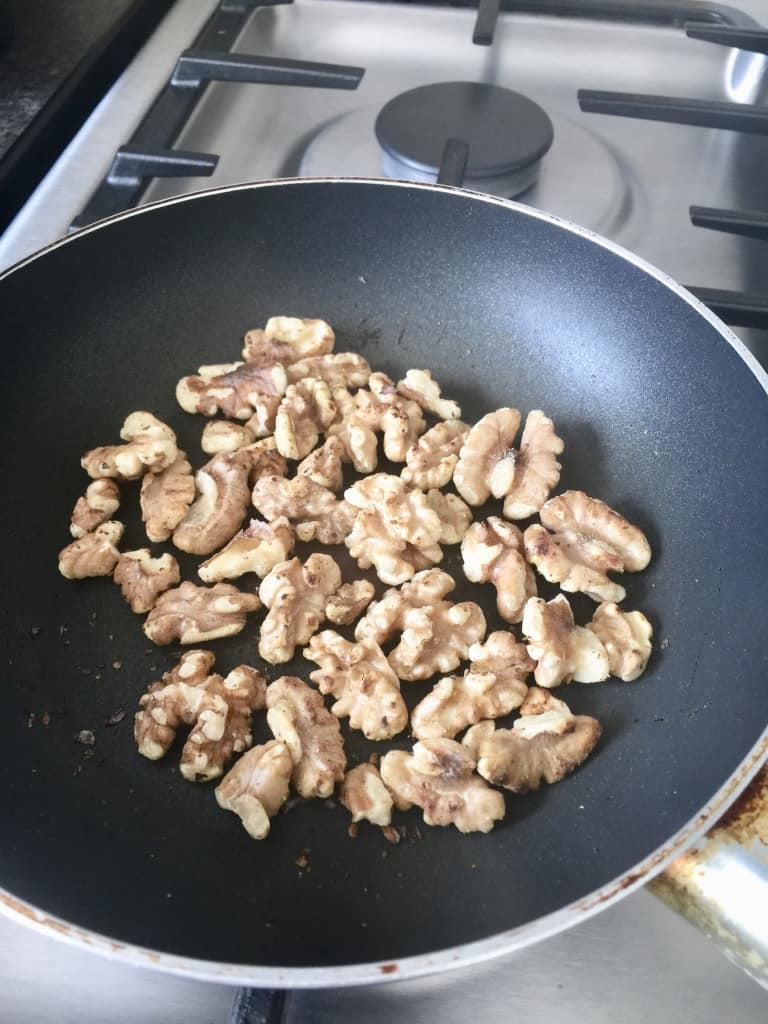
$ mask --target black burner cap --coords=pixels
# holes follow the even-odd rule
[[[377,117],[375,131],[380,145],[392,157],[421,170],[437,171],[447,138],[460,138],[469,146],[468,178],[489,177],[520,170],[539,160],[551,146],[553,139],[553,126],[546,112],[532,100],[511,90],[490,84],[466,82],[446,82],[422,86],[400,94],[386,104]]]

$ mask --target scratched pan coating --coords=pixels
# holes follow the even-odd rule
[[[289,967],[322,967],[392,960],[454,947],[528,924],[594,892],[648,856],[691,819],[737,769],[766,727],[765,646],[768,403],[761,383],[715,322],[660,279],[609,247],[525,209],[450,190],[327,180],[228,190],[126,216],[47,251],[0,281],[3,352],[0,411],[3,453],[0,735],[0,886],[52,914],[119,941],[212,962]],[[337,350],[354,349],[395,377],[411,367],[430,367],[469,421],[500,405],[546,409],[566,441],[561,487],[580,487],[614,505],[646,531],[655,554],[647,572],[626,577],[626,607],[644,609],[656,628],[656,649],[646,675],[634,684],[573,685],[562,693],[575,711],[596,714],[605,730],[595,754],[567,781],[526,797],[507,797],[507,819],[489,835],[461,836],[451,829],[421,829],[422,839],[390,847],[373,828],[348,839],[346,811],[315,800],[277,818],[267,842],[250,841],[236,818],[217,809],[211,787],[189,785],[176,770],[178,747],[161,763],[149,763],[136,755],[131,726],[138,697],[174,660],[177,650],[152,648],[116,587],[106,580],[67,582],[56,573],[56,553],[68,540],[68,514],[87,481],[78,457],[88,447],[116,440],[125,414],[142,407],[169,421],[197,466],[202,419],[186,417],[173,401],[176,380],[203,363],[238,359],[242,333],[276,313],[325,317],[337,330]],[[257,632],[253,623],[241,636],[214,644],[223,671],[256,657]],[[126,547],[144,543],[135,513],[127,513]],[[348,743],[353,759],[374,748],[357,736]],[[96,734],[92,751],[72,740],[84,728]],[[427,687],[405,683],[411,706]],[[311,869],[300,872],[294,860],[306,849]],[[311,666],[299,659],[285,670],[305,674]],[[582,621],[592,607],[586,599],[575,603]],[[118,725],[104,723],[120,709],[128,713]],[[135,504],[135,488],[126,488],[126,507]],[[419,815],[403,817],[414,834]]]

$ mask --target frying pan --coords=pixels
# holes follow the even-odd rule
[[[646,881],[705,829],[755,774],[767,750],[764,611],[768,604],[764,515],[768,502],[766,377],[736,338],[707,310],[661,273],[595,235],[523,206],[449,188],[354,180],[303,180],[214,190],[113,218],[52,246],[0,280],[5,367],[0,381],[4,494],[0,509],[3,544],[0,802],[3,907],[62,936],[137,963],[254,985],[337,985],[413,975],[510,951],[572,924]],[[470,421],[499,405],[546,409],[566,441],[561,488],[578,487],[602,498],[646,530],[656,556],[647,572],[627,578],[627,608],[642,608],[655,625],[656,649],[645,677],[633,684],[571,685],[564,695],[574,711],[598,716],[604,735],[594,755],[570,779],[534,794],[508,798],[507,818],[490,834],[461,837],[452,829],[420,829],[416,810],[403,817],[410,838],[392,848],[373,827],[347,837],[348,815],[331,801],[306,801],[276,819],[267,842],[250,841],[235,817],[218,810],[210,787],[190,785],[177,772],[178,747],[158,764],[137,757],[130,727],[139,696],[179,654],[151,647],[116,587],[106,580],[65,582],[55,568],[73,503],[87,482],[78,464],[82,450],[115,440],[126,413],[144,407],[171,423],[197,466],[202,419],[183,415],[173,400],[176,380],[201,364],[237,359],[242,333],[275,313],[325,317],[337,330],[337,350],[356,349],[394,377],[411,367],[430,367]],[[257,659],[254,625],[237,637],[214,643],[221,670]],[[125,547],[145,544],[130,488],[124,489]],[[346,731],[350,760],[367,757],[372,745]],[[309,671],[302,658],[267,675]],[[429,686],[404,683],[411,706]],[[447,549],[445,567],[460,578],[456,549]],[[93,747],[75,741],[82,729],[94,732]],[[575,600],[578,622],[594,607]],[[194,561],[182,562],[185,578],[194,578]],[[255,742],[268,736],[258,715]]]

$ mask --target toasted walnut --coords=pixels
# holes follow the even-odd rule
[[[298,794],[305,798],[319,797],[326,798],[332,794],[336,783],[342,781],[347,763],[338,720],[327,710],[320,694],[296,677],[283,676],[268,686],[266,699],[268,724],[276,739],[284,743],[289,750],[293,763],[292,783]]]
[[[106,477],[127,480],[137,479],[147,472],[157,473],[171,465],[176,460],[178,451],[174,432],[164,423],[148,412],[138,411],[130,414],[125,420],[120,432],[120,437],[126,444],[114,446],[102,446],[86,452],[81,459],[81,464],[91,478],[97,479]]]
[[[469,432],[469,426],[457,419],[439,423],[426,432],[405,453],[406,465],[400,475],[406,482],[423,490],[443,487],[451,481],[460,451]]]
[[[445,494],[438,489],[434,488],[427,492],[427,504],[438,514],[441,524],[439,543],[450,545],[460,543],[472,523],[472,512],[462,500],[453,494]]]
[[[373,598],[375,591],[374,585],[370,581],[359,579],[342,585],[336,592],[329,597],[326,603],[325,614],[328,620],[337,625],[346,625],[352,623],[364,610]]]
[[[356,626],[355,638],[360,641],[369,639],[381,644],[400,631],[400,641],[388,657],[389,664],[400,679],[411,681],[427,678],[438,672],[451,672],[468,654],[469,646],[484,637],[486,626],[485,618],[480,607],[473,602],[453,604],[443,599],[455,586],[455,581],[441,570],[432,569],[420,572],[399,589],[387,590],[380,601],[374,603]]]
[[[272,436],[275,432],[277,412],[282,401],[282,395],[262,395],[255,404],[254,412],[247,420],[244,425],[251,431],[256,438],[266,438]]]
[[[307,476],[318,484],[334,492],[338,492],[341,488],[343,483],[343,462],[346,458],[344,444],[338,436],[332,436],[327,438],[322,445],[310,453],[299,464],[297,468],[297,475]]]
[[[518,451],[514,455],[514,475],[511,488],[505,494],[503,512],[508,519],[518,520],[528,518],[541,508],[560,479],[561,466],[556,457],[563,452],[564,446],[562,439],[556,434],[552,420],[539,410],[533,410],[527,416]]]
[[[342,387],[363,387],[367,384],[371,371],[369,364],[362,356],[352,352],[320,355],[307,358],[292,363],[285,368],[290,383],[309,377],[318,378],[325,381],[331,388]]]
[[[154,605],[159,595],[180,582],[179,566],[175,558],[167,553],[157,558],[152,557],[148,548],[145,548],[122,553],[114,571],[113,579],[120,587],[123,595],[134,613],[146,614]]]
[[[252,502],[256,509],[270,522],[283,515],[293,524],[298,538],[304,541],[315,539],[324,544],[341,544],[352,528],[356,511],[344,501],[339,500],[331,491],[317,483],[307,476],[298,476],[289,480],[278,476],[266,476],[259,479],[253,489]]]
[[[354,396],[344,387],[334,387],[332,395],[337,410],[334,422],[327,427],[326,436],[339,438],[344,448],[344,459],[352,464],[358,473],[371,473],[376,469],[378,458],[378,445],[375,429],[379,421],[378,407],[372,419],[360,407],[362,400],[358,398],[361,392]]]
[[[188,413],[213,416],[218,413],[232,419],[247,420],[258,410],[264,397],[284,395],[287,385],[285,369],[281,365],[261,366],[253,363],[233,362],[235,363],[200,366],[197,375],[184,376],[177,384],[176,397],[180,406]]]
[[[475,643],[469,649],[470,668],[460,677],[443,678],[412,711],[411,724],[413,735],[420,739],[444,736],[452,738],[465,728],[482,720],[500,717],[518,708],[525,698],[528,690],[525,680],[534,667],[524,646],[516,642],[512,633],[498,631],[489,635],[485,643]]]
[[[540,511],[542,526],[534,524],[524,532],[525,555],[548,581],[559,584],[565,592],[583,592],[596,601],[619,602],[627,595],[624,588],[608,578],[607,572],[638,571],[646,567],[651,557],[650,547],[643,533],[603,502],[589,497],[583,491],[567,491],[547,502]]]
[[[71,516],[70,533],[75,538],[80,538],[92,531],[105,522],[117,511],[120,503],[120,494],[116,483],[111,479],[104,478],[95,480],[87,487],[85,495],[80,497],[75,505]]]
[[[294,547],[294,534],[286,517],[280,517],[268,523],[252,519],[248,527],[238,532],[226,546],[200,565],[198,573],[205,583],[211,583],[237,578],[248,573],[254,573],[263,579],[278,563],[287,559]]]
[[[159,597],[144,623],[143,629],[149,639],[161,646],[177,641],[183,644],[205,642],[213,639],[237,634],[244,628],[247,614],[260,608],[262,604],[256,594],[245,594],[230,584],[218,583],[211,588],[198,587],[186,580],[177,588],[167,591]]]
[[[266,683],[260,672],[248,666],[238,666],[225,677],[209,674],[214,662],[214,655],[208,651],[197,650],[184,653],[176,667],[164,675],[162,681],[152,684],[140,702],[141,708],[135,718],[134,733],[140,754],[152,760],[161,759],[168,751],[181,724],[194,725],[181,752],[180,772],[189,781],[207,781],[221,776],[225,765],[236,754],[248,749],[251,744],[250,719],[253,711],[265,707]]]
[[[297,558],[282,562],[275,566],[262,582],[259,592],[260,598],[269,611],[261,626],[259,649],[260,656],[272,664],[282,664],[292,659],[296,645],[306,644],[324,621],[326,599],[341,585],[341,572],[333,558],[324,554],[313,554],[303,563]]]
[[[332,328],[324,321],[317,319],[302,319],[285,316],[270,317],[263,329],[254,329],[246,333],[244,338],[243,359],[262,365],[270,365],[275,363],[290,364],[302,359],[327,354],[333,350],[335,338]]]
[[[250,501],[250,491],[248,480],[251,467],[248,455],[242,451],[229,454],[218,454],[197,472],[195,479],[198,496],[173,534],[173,542],[180,550],[199,555],[205,555],[215,551],[231,539],[242,522]]]
[[[504,818],[505,808],[503,796],[492,789],[474,773],[475,761],[461,744],[449,739],[440,738],[420,741],[415,744],[412,754],[401,750],[390,751],[382,758],[380,775],[394,797],[396,808],[407,811],[414,803],[423,809],[425,824],[443,826],[453,824],[461,833],[490,831],[496,821]]]
[[[286,744],[272,740],[264,744],[250,749],[233,766],[215,790],[216,800],[221,808],[237,814],[249,835],[256,840],[266,838],[270,828],[270,818],[275,816],[288,797],[290,779],[293,769],[293,762]]]
[[[533,571],[522,554],[523,536],[517,527],[497,517],[489,517],[486,521],[472,523],[462,540],[462,555],[464,572],[468,580],[475,583],[490,582],[496,587],[498,612],[505,621],[512,623],[520,622],[526,600],[537,593],[536,581]]]
[[[539,598],[532,598],[526,603],[522,620],[522,629],[527,642],[528,653],[537,663],[534,673],[536,683],[541,687],[551,688],[574,680],[587,683],[605,680],[609,674],[609,662],[607,653],[600,638],[588,629],[576,625],[570,605],[566,597],[562,593],[549,602]]]
[[[452,478],[460,495],[472,506],[483,505],[491,495],[499,499],[507,494],[513,483],[515,472],[514,452],[511,447],[520,425],[520,413],[515,408],[501,408],[484,416],[470,429],[460,453]]]
[[[311,377],[288,386],[277,412],[275,428],[275,439],[278,451],[285,457],[296,460],[302,459],[309,454],[316,445],[320,435],[332,422],[336,414],[336,407],[333,401],[330,388],[326,382]]]
[[[392,798],[377,769],[371,763],[363,763],[352,769],[345,775],[340,794],[341,803],[349,810],[355,823],[365,820],[374,825],[385,827],[391,824]]]
[[[607,653],[611,675],[626,681],[634,681],[644,672],[652,650],[651,638],[653,634],[652,625],[640,611],[624,612],[614,603],[603,603],[598,607],[586,628],[595,634],[602,643]]]
[[[211,455],[236,451],[254,443],[257,436],[246,425],[225,420],[213,420],[206,424],[203,430],[201,441],[202,450]]]
[[[405,378],[397,383],[397,391],[405,397],[414,401],[424,410],[433,414],[443,420],[458,420],[461,415],[461,409],[455,401],[451,401],[441,398],[441,387],[433,378],[430,370],[411,369],[407,371]]]
[[[58,570],[65,578],[74,579],[111,575],[120,557],[120,553],[116,546],[122,538],[124,527],[122,523],[115,521],[107,521],[94,530],[73,541],[59,552]]]
[[[522,793],[538,789],[542,781],[554,784],[571,772],[587,758],[600,737],[601,728],[597,720],[588,716],[573,716],[565,703],[532,687],[521,709],[521,717],[514,722],[512,729],[496,729],[493,722],[485,721],[473,726],[464,737],[463,743],[477,762],[477,770],[482,777],[515,793]]]
[[[179,451],[177,457],[172,464],[162,471],[144,476],[141,483],[140,502],[142,515],[148,539],[153,542],[161,542],[167,540],[186,515],[195,497],[195,483],[191,467],[183,451]]]
[[[317,683],[321,693],[334,695],[335,702],[330,710],[339,718],[348,717],[352,728],[361,730],[369,740],[383,740],[392,738],[404,729],[408,722],[408,711],[400,692],[399,681],[378,644],[372,641],[351,643],[333,631],[325,630],[311,638],[309,645],[303,652],[305,657],[319,665],[319,669],[310,673],[310,679]]]
[[[386,583],[395,585],[411,578],[416,570],[407,550],[408,544],[431,563],[439,562],[443,557],[439,542],[442,531],[442,524],[438,515],[429,505],[423,492],[408,489],[402,478],[386,474],[374,474],[356,483],[345,491],[345,499],[357,512],[352,530],[345,542],[360,568],[366,569],[374,566],[381,580]]]

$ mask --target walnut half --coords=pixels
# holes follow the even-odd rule
[[[59,552],[59,572],[67,579],[78,579],[110,575],[119,561],[120,555],[116,545],[120,543],[124,530],[123,524],[117,521],[108,521],[98,526],[95,530],[73,541]]]
[[[607,679],[609,674],[609,660],[604,645],[596,633],[575,624],[572,610],[567,599],[562,593],[549,602],[533,597],[526,604],[522,622],[522,629],[527,642],[528,653],[537,663],[533,674],[539,687],[551,688],[573,680],[586,683],[598,682]]]
[[[365,820],[374,825],[385,827],[390,825],[393,800],[377,769],[371,763],[363,763],[350,770],[345,776],[341,789],[340,798],[342,803],[350,812],[354,823]]]
[[[273,740],[246,752],[230,770],[215,790],[216,800],[222,809],[231,811],[239,816],[244,828],[252,838],[259,840],[266,837],[270,829],[270,818],[275,816],[288,797],[290,780],[294,765],[286,744]]]
[[[230,584],[218,583],[210,588],[196,586],[186,580],[178,587],[167,591],[159,597],[144,623],[143,629],[147,637],[155,643],[162,646],[177,641],[183,644],[206,642],[213,639],[237,634],[244,628],[247,614],[260,608],[261,603],[257,595],[243,593]]]
[[[497,590],[497,606],[500,616],[509,623],[520,623],[526,601],[537,593],[536,581],[533,571],[523,556],[523,535],[517,527],[493,516],[482,522],[473,523],[463,537],[461,550],[465,575],[472,582],[491,582]]]
[[[260,656],[272,664],[281,664],[291,660],[296,646],[308,642],[324,620],[326,600],[341,585],[341,573],[337,563],[330,556],[316,553],[309,556],[304,564],[297,558],[278,563],[262,581],[259,592],[260,598],[269,611],[261,626],[259,649]]]

